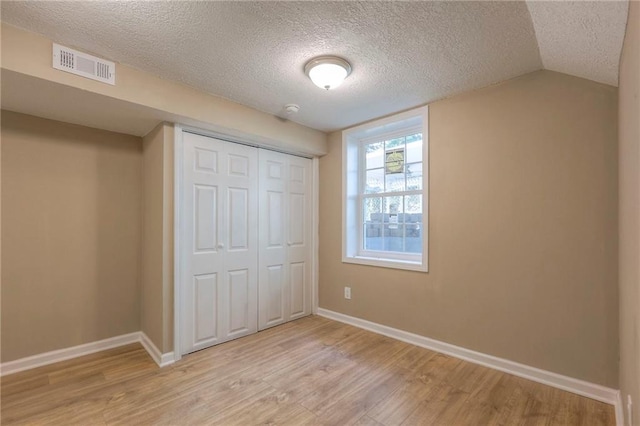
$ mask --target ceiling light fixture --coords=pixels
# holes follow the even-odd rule
[[[351,72],[351,65],[345,60],[341,58],[333,56],[321,56],[310,60],[304,67],[305,74],[311,79],[314,84],[321,88],[328,90],[338,87]]]

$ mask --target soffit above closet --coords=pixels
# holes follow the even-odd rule
[[[546,68],[617,86],[618,63],[627,16],[627,2],[293,2],[2,2],[2,21],[41,34],[59,43],[152,73],[275,115],[280,115],[284,104],[295,103],[302,107],[292,120],[310,127],[326,131],[338,129],[509,79],[533,71]],[[303,73],[304,64],[313,57],[327,54],[342,56],[351,62],[354,71],[341,87],[333,91],[323,91],[314,86]]]

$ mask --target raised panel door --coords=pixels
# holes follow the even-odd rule
[[[258,184],[257,149],[185,132],[183,136],[184,147],[183,180],[184,189],[182,235],[185,248],[182,279],[181,351],[187,353],[197,350],[257,331],[258,211]]]

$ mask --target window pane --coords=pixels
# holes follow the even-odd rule
[[[385,180],[384,179],[384,168],[379,168],[381,169],[366,170],[366,182],[364,191],[366,194],[383,192]]]
[[[384,197],[384,204],[385,220],[383,236],[384,237],[383,246],[384,244],[383,250],[401,252],[403,251],[403,237],[404,231],[403,226],[404,216],[403,212],[404,208],[403,196]]]
[[[396,173],[392,174],[385,174],[385,192],[390,192],[405,191],[405,173]]]
[[[388,197],[384,197],[384,201],[383,208],[384,213],[391,214],[404,213],[404,207],[403,196],[390,196]]]
[[[423,218],[422,199],[422,195],[411,195],[409,196],[405,196],[405,213],[404,217],[405,221],[405,244],[404,251],[411,253],[422,253]]]
[[[382,168],[384,164],[384,142],[376,142],[378,143],[367,144],[365,153],[366,157],[366,169]]]
[[[370,198],[364,198],[363,215],[364,223],[369,221],[374,222],[383,222],[382,207],[382,197],[370,197]]]
[[[412,135],[406,136],[406,142],[407,144],[411,142],[420,141],[422,141],[422,133],[417,133]]]
[[[383,250],[383,238],[382,234],[384,225],[380,223],[365,223],[364,242],[364,250],[376,250],[378,251]]]
[[[415,163],[406,165],[406,172],[407,190],[418,190],[422,189],[422,163]]]
[[[423,162],[422,153],[423,145],[421,133],[416,135],[407,137],[406,152],[406,163]]]
[[[422,195],[406,195],[405,198],[405,213],[416,214],[422,215]]]
[[[400,137],[395,139],[389,140],[385,142],[386,148],[385,146],[386,150],[388,150],[394,148],[400,148],[404,147],[405,138],[404,137]]]
[[[364,228],[363,232],[364,240],[364,250],[382,250],[383,230],[383,223],[385,216],[382,212],[382,197],[374,197],[372,198],[365,198],[363,205],[363,222]]]

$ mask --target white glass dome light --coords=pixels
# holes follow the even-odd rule
[[[324,56],[320,57],[317,57],[309,61],[305,66],[304,70],[306,75],[311,79],[314,84],[323,89],[329,90],[338,87],[351,72],[351,66],[347,61],[341,58],[332,56]]]

